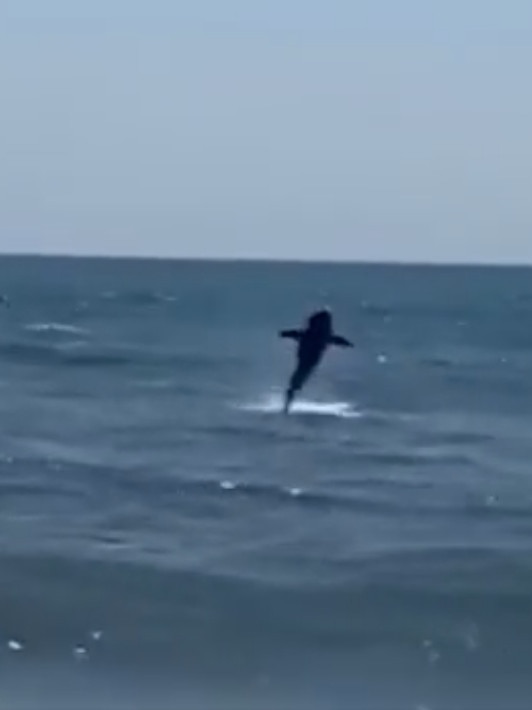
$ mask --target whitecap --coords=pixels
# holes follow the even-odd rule
[[[52,322],[48,323],[35,323],[26,325],[25,329],[29,331],[38,332],[52,332],[83,335],[87,335],[88,331],[84,329],[68,324]]]
[[[83,646],[82,645],[78,645],[74,647],[73,651],[73,655],[76,660],[84,660],[88,658],[88,653],[87,649]]]

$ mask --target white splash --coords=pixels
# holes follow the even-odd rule
[[[362,416],[349,402],[341,401],[320,401],[301,398],[294,401],[290,408],[289,415],[292,416],[296,415],[319,416],[347,418],[359,418]],[[246,411],[262,413],[283,413],[283,397],[279,394],[271,394],[257,402],[239,405],[238,408]]]

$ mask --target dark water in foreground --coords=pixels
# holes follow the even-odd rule
[[[419,710],[529,710],[532,705],[532,272],[523,270],[6,259],[0,260],[0,287],[12,304],[0,310],[0,706],[8,708],[187,708]],[[357,342],[355,352],[331,351],[290,418],[279,415],[280,393],[292,365],[292,345],[276,337],[278,329],[298,326],[308,311],[325,300],[334,310],[339,331]]]

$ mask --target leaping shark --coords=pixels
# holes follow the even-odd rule
[[[355,346],[349,340],[334,333],[331,313],[329,309],[322,309],[311,314],[304,329],[283,330],[279,333],[280,337],[292,339],[296,341],[298,345],[296,356],[297,360],[295,369],[292,374],[285,393],[284,412],[288,412],[295,396],[302,388],[320,362],[327,348],[331,345],[350,348]]]

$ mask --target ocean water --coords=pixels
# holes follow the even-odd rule
[[[0,309],[0,708],[248,710],[530,710],[532,699],[532,276],[531,270],[12,258],[0,259],[0,290],[10,301]],[[334,310],[337,331],[356,341],[355,351],[331,350],[288,418],[280,413],[281,394],[293,363],[293,344],[277,338],[278,329],[298,326],[309,311],[325,302]]]

